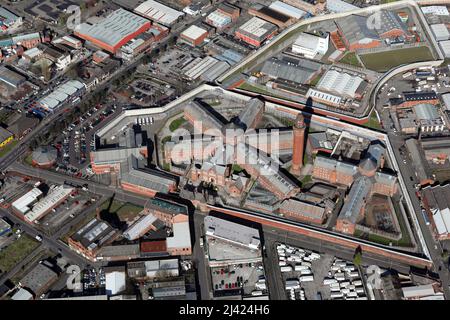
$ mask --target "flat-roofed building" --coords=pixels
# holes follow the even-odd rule
[[[262,19],[270,22],[276,25],[280,28],[285,28],[291,24],[295,21],[292,17],[278,11],[274,10],[269,7],[260,5],[261,4],[256,4],[248,10],[249,14]]]
[[[43,263],[39,263],[24,276],[19,282],[20,286],[29,290],[34,293],[35,297],[38,297],[45,293],[50,287],[52,284],[56,282],[58,278],[58,274],[47,266],[47,265]]]
[[[171,8],[159,2],[150,0],[144,2],[134,9],[134,12],[155,22],[162,24],[166,26],[171,26],[178,21],[184,16],[184,13]]]
[[[208,36],[208,31],[202,28],[195,25],[193,25],[184,30],[180,35],[180,40],[194,47],[199,46],[203,43]]]
[[[207,216],[204,220],[204,225],[207,247],[209,265],[213,267],[222,266],[239,263],[257,262],[262,260],[261,251],[260,235],[257,229],[252,228],[212,216]]]
[[[1,66],[0,67],[0,82],[2,82],[13,88],[17,88],[21,85],[26,81],[26,78],[18,73],[10,69],[3,65]]]
[[[127,263],[127,273],[130,278],[145,279],[165,278],[170,277],[179,277],[179,264],[178,259],[166,259],[164,260],[157,260],[147,261],[131,262]]]
[[[440,41],[449,40],[450,38],[450,33],[446,25],[444,24],[432,24],[434,25],[430,25],[430,27],[436,40],[436,41]]]
[[[300,54],[304,56],[309,59],[314,59],[318,55],[324,55],[327,53],[329,45],[329,35],[328,33],[324,35],[314,34],[303,32],[298,36],[292,47],[292,51],[297,54]]]
[[[106,222],[94,218],[87,223],[71,236],[68,240],[69,247],[89,260],[93,261],[97,261],[97,254],[100,248],[110,243],[119,236],[120,233]]]
[[[105,19],[98,23],[94,24],[83,23],[76,28],[75,35],[111,53],[115,53],[125,44],[142,33],[150,29],[151,25],[150,21],[133,13],[123,9],[118,9],[106,17]]]
[[[280,13],[288,16],[297,20],[298,20],[305,16],[306,12],[303,10],[299,9],[284,2],[280,1],[275,1],[269,5],[269,8]]]
[[[428,186],[422,189],[422,200],[425,208],[425,212],[432,222],[433,228],[435,234],[437,239],[444,240],[450,238],[450,184],[445,184],[447,185]]]
[[[238,28],[235,33],[235,37],[255,47],[259,47],[267,40],[272,38],[276,34],[277,30],[277,26],[271,23],[257,17],[254,17],[248,21]]]
[[[60,185],[50,190],[48,194],[43,198],[33,205],[33,207],[25,216],[25,221],[30,222],[28,223],[33,223],[41,219],[53,209],[60,205],[64,201],[65,201],[74,190],[74,188],[63,185]]]

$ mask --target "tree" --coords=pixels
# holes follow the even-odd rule
[[[355,253],[355,254],[353,258],[353,262],[355,266],[359,267],[361,265],[362,255],[360,252],[359,252]]]

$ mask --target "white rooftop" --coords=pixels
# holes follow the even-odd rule
[[[135,12],[144,16],[150,19],[158,22],[168,26],[172,25],[178,19],[184,15],[184,13],[171,8],[160,3],[152,0],[148,0],[140,5],[134,9]]]

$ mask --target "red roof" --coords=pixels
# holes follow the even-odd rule
[[[140,251],[145,253],[149,253],[166,252],[167,250],[166,242],[165,240],[161,240],[159,241],[151,241],[141,242],[140,247]]]

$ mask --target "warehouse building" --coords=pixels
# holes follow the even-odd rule
[[[36,203],[30,211],[24,216],[25,220],[30,223],[34,223],[42,218],[47,214],[54,208],[58,206],[69,197],[69,195],[73,192],[74,188],[69,187],[62,185],[52,188],[47,195]]]
[[[123,236],[127,239],[132,241],[140,238],[141,237],[151,229],[153,225],[153,223],[157,221],[157,219],[154,215],[150,214],[147,214],[138,219],[135,223],[130,226],[123,234]]]
[[[445,58],[450,58],[450,40],[445,40],[443,41],[439,41],[438,43],[441,50]]]
[[[329,45],[329,34],[322,35],[318,34],[314,34],[303,32],[298,36],[292,47],[292,52],[302,55],[309,59],[314,59],[318,55],[324,55],[327,53]]]
[[[423,203],[427,216],[432,218],[433,226],[435,233],[437,239],[442,240],[450,239],[450,184],[445,184],[447,185],[428,186],[422,189],[422,199]]]
[[[195,25],[193,25],[184,30],[180,35],[180,40],[185,43],[189,45],[194,47],[199,46],[203,43],[208,36],[208,31]]]
[[[118,9],[111,14],[99,23],[94,24],[82,23],[75,31],[75,35],[111,53],[115,53],[124,45],[137,36],[150,29],[151,25],[150,21],[124,9]]]
[[[281,14],[288,16],[294,19],[298,20],[305,16],[306,12],[293,6],[281,1],[276,1],[269,5],[269,8],[280,13]]]
[[[126,271],[124,266],[116,266],[112,267],[104,267],[105,275],[105,285],[106,295],[111,296],[116,295],[126,290]]]
[[[238,28],[235,33],[235,37],[255,47],[259,47],[267,40],[272,38],[276,34],[277,30],[277,26],[271,23],[257,17],[254,17],[248,21]]]
[[[219,70],[230,67],[225,61],[220,61],[212,56],[208,56],[204,58],[197,58],[187,65],[181,70],[183,74],[187,79],[191,81],[198,80],[199,78],[203,79],[207,79],[212,78],[217,71],[212,73],[212,70],[218,70],[214,68],[219,68]]]
[[[331,12],[334,13],[341,13],[345,12],[359,9],[360,8],[354,5],[353,5],[348,2],[341,0],[327,0],[326,3],[326,9]]]
[[[10,69],[3,65],[1,66],[0,67],[0,82],[1,82],[15,89],[19,88],[23,83],[25,83],[26,79],[25,77]]]
[[[22,17],[17,16],[17,15],[3,7],[0,7],[0,31],[3,32],[7,32],[16,29],[22,25],[23,21]]]
[[[44,263],[38,263],[28,274],[19,281],[19,285],[24,288],[33,292],[35,297],[38,297],[45,293],[58,279],[58,274],[51,269]]]
[[[418,104],[413,107],[416,117],[418,123],[422,132],[436,132],[443,131],[445,127],[445,124],[443,120],[441,115],[440,115],[436,106],[432,104]]]
[[[258,17],[275,25],[282,29],[285,28],[294,22],[294,19],[289,16],[284,14],[265,6],[257,4],[248,9],[248,13],[253,16]]]
[[[210,267],[226,266],[231,264],[255,262],[262,261],[261,250],[261,244],[259,230],[212,216],[207,216],[204,220],[204,227],[209,263]]]
[[[138,6],[134,10],[134,12],[146,18],[163,25],[169,27],[180,20],[184,15],[184,13],[171,8],[159,2],[152,0],[148,0]]]
[[[23,216],[29,212],[34,204],[38,202],[43,196],[43,192],[39,189],[37,188],[33,188],[33,189],[22,196],[13,202],[11,206],[12,206],[12,210],[21,217],[23,218]]]
[[[73,99],[80,96],[84,93],[86,89],[85,85],[81,82],[77,80],[70,80],[65,83],[57,87],[54,91],[38,101],[38,106],[47,111],[52,112],[56,111],[59,107]]]
[[[207,16],[205,20],[206,23],[216,28],[220,31],[227,27],[231,25],[233,21],[231,16],[225,13],[218,9],[218,10],[214,11]]]
[[[97,261],[97,254],[101,247],[113,242],[120,234],[119,232],[107,223],[96,218],[94,218],[83,226],[74,234],[68,239],[68,244],[70,248],[90,261]]]
[[[331,69],[326,72],[317,85],[317,89],[337,94],[337,95],[349,98],[362,98],[364,90],[368,84],[359,75],[350,74],[342,70]]]
[[[4,219],[0,218],[0,237],[4,237],[8,235],[11,231],[12,233],[12,228]]]
[[[266,61],[261,69],[261,73],[273,79],[279,79],[291,81],[300,84],[307,84],[318,75],[322,72],[323,68],[322,64],[310,60],[285,56],[279,58],[274,57]]]
[[[179,275],[179,266],[178,259],[167,259],[163,260],[142,261],[136,262],[127,262],[127,273],[130,278],[144,279],[148,280],[149,279],[159,278],[178,277]]]
[[[350,51],[354,51],[360,49],[364,49],[373,48],[377,47],[381,45],[381,40],[376,30],[367,27],[367,17],[362,16],[358,15],[349,15],[349,16],[336,20],[336,23],[339,29],[339,32],[346,46]]]
[[[408,287],[403,287],[402,290],[403,296],[405,300],[445,300],[445,298],[444,293],[436,290],[432,284],[429,284],[425,285],[420,285]]]
[[[443,24],[436,24],[430,25],[430,27],[436,40],[436,41],[440,41],[449,40],[450,38],[450,34],[448,29],[446,25],[442,23]]]

